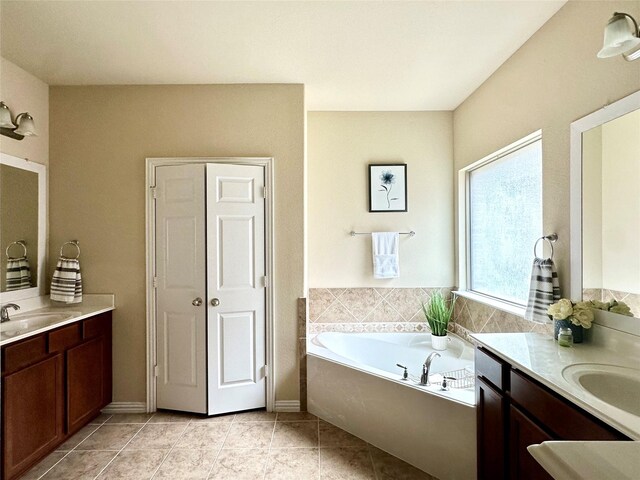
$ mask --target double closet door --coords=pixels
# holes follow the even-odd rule
[[[155,235],[157,366],[156,388],[158,408],[208,414],[217,414],[266,406],[265,327],[265,230],[264,168],[260,166],[203,163],[160,166],[156,167],[155,214]]]

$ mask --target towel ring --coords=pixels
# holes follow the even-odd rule
[[[6,249],[5,251],[7,259],[10,260],[15,259],[22,258],[26,257],[27,253],[26,241],[20,240],[19,241],[15,241],[9,244]],[[14,245],[18,245],[22,246],[23,250],[23,254],[22,257],[11,257],[9,253],[10,248]]]
[[[60,257],[64,259],[73,260],[78,260],[80,256],[80,252],[79,241],[75,240],[70,241],[66,242],[61,246],[60,251]],[[77,253],[76,257],[73,258],[69,257],[64,257],[63,253],[64,247],[67,245],[72,245],[77,249]]]
[[[557,241],[558,237],[559,236],[555,233],[549,235],[543,236],[537,239],[534,245],[533,253],[535,258],[539,258],[536,253],[537,247],[540,241],[545,240],[548,244],[549,245],[551,250],[551,254],[549,258],[553,259],[554,253],[554,249],[553,244]],[[544,255],[544,250],[543,253]]]

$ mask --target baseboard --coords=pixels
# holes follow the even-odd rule
[[[276,401],[274,411],[277,412],[300,412],[300,401],[296,400],[282,400],[280,401]]]
[[[109,414],[139,413],[146,413],[147,411],[146,402],[113,402],[102,409],[102,413]]]

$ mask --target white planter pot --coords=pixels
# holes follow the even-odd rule
[[[446,350],[448,345],[449,339],[449,337],[445,335],[446,336],[436,336],[432,334],[431,335],[431,340],[432,348],[435,350]]]

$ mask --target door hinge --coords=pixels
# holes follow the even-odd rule
[[[263,276],[262,279],[263,287],[265,287],[265,288],[269,286],[268,283],[268,278],[267,276]]]
[[[264,375],[266,378],[269,374],[269,369],[268,365],[265,365],[264,368]]]
[[[158,365],[155,365],[154,368],[154,376],[157,377],[159,376],[159,369]]]
[[[158,278],[159,277],[155,276],[154,275],[152,283],[153,287],[154,288],[158,288]]]
[[[265,185],[263,188],[263,198],[265,198],[266,200],[267,196],[267,188]]]
[[[153,199],[157,199],[157,190],[155,186],[151,186],[150,188],[152,196]]]

